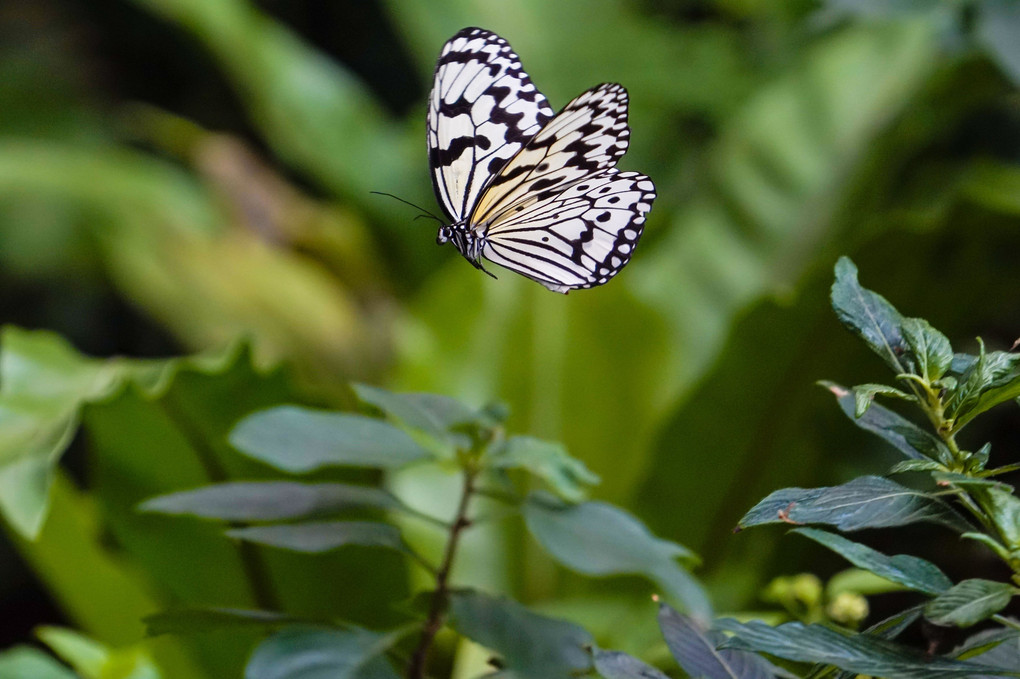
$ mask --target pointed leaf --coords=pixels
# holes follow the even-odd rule
[[[891,467],[888,473],[892,474],[927,471],[932,472],[943,471],[947,468],[940,463],[930,460],[914,460],[912,459],[899,462]]]
[[[336,521],[332,522],[315,522],[247,527],[225,531],[227,536],[237,539],[264,545],[305,553],[321,553],[351,545],[382,547],[404,552],[408,550],[397,527],[384,523],[360,521]]]
[[[383,635],[356,628],[348,630],[327,629],[308,626],[295,626],[281,630],[261,643],[254,651],[245,670],[244,679],[399,679],[399,675],[381,656],[398,638],[394,635]]]
[[[669,679],[664,673],[636,658],[625,653],[617,651],[604,651],[600,649],[594,649],[593,656],[595,671],[605,679]]]
[[[585,498],[587,487],[598,483],[600,478],[593,473],[579,460],[570,456],[562,445],[527,436],[514,436],[509,439],[501,450],[489,460],[489,464],[495,469],[525,469],[548,483],[554,492],[568,501],[577,502]]]
[[[837,316],[844,325],[866,342],[871,349],[882,358],[896,374],[913,372],[905,359],[908,348],[903,333],[904,317],[882,296],[859,285],[857,268],[849,258],[841,256],[835,267],[835,279],[831,291],[831,301]]]
[[[470,590],[461,590],[451,593],[449,601],[449,624],[461,634],[498,653],[509,675],[518,679],[567,679],[584,675],[592,669],[592,661],[587,649],[595,644],[588,631],[572,623],[539,615],[530,611],[515,601],[502,597],[496,597]]]
[[[140,511],[173,515],[191,515],[203,518],[230,521],[274,521],[328,515],[355,507],[373,507],[383,509],[399,509],[402,505],[396,497],[384,490],[372,487],[337,483],[311,483],[269,481],[265,482],[239,482],[225,483],[154,497],[139,505]]]
[[[1006,670],[1013,669],[1020,667],[1020,632],[1014,629],[1004,629],[1000,628],[984,630],[972,636],[960,647],[953,651],[953,655],[962,659],[971,659],[982,664]],[[986,679],[989,675],[975,675],[970,679]]]
[[[705,629],[692,618],[680,614],[667,605],[660,605],[658,618],[661,630],[671,653],[684,671],[691,676],[707,679],[771,679],[774,675],[768,662],[751,652],[737,649],[718,649],[719,645],[726,641],[726,636],[718,631]]]
[[[353,384],[352,387],[360,400],[375,407],[408,426],[441,438],[452,428],[472,423],[486,423],[487,419],[480,411],[473,409],[454,399],[443,395],[428,393],[405,393],[393,392],[365,384]]]
[[[717,626],[736,635],[722,644],[721,648],[738,648],[768,653],[788,660],[828,664],[856,673],[901,679],[940,679],[946,677],[962,677],[982,672],[1004,676],[1020,676],[1020,672],[996,670],[974,662],[965,662],[939,656],[931,657],[899,643],[860,634],[853,634],[815,624],[807,625],[797,622],[788,623],[773,627],[759,621],[743,623],[730,619],[722,619],[717,622]]]
[[[854,386],[852,389],[855,404],[854,417],[858,419],[862,417],[872,405],[876,395],[881,395],[908,401],[916,401],[916,397],[890,386],[879,384],[865,384]]]
[[[867,476],[857,478],[845,485],[810,489],[789,488],[774,492],[751,509],[739,522],[740,528],[769,523],[820,524],[832,525],[844,531],[904,525],[921,522],[941,524],[961,532],[969,531],[970,525],[950,507],[939,499],[901,485],[882,477]]]
[[[924,615],[932,623],[945,626],[969,627],[988,618],[1003,609],[1017,592],[1016,588],[1007,583],[980,579],[971,579],[962,581],[927,604]]]
[[[637,519],[615,506],[600,502],[588,502],[576,505],[565,504],[547,494],[537,493],[530,496],[523,509],[525,521],[529,531],[550,555],[569,568],[588,575],[603,576],[622,574],[639,574],[657,582],[669,595],[683,604],[691,614],[706,620],[711,618],[711,606],[704,591],[694,578],[675,562],[679,558],[694,560],[694,555],[682,545],[653,536]]]
[[[941,440],[891,410],[874,403],[860,416],[856,416],[857,404],[855,395],[839,385],[827,383],[825,385],[837,398],[839,406],[855,425],[880,437],[892,445],[910,459],[930,459],[945,463],[952,461],[952,454]]]
[[[887,556],[865,545],[854,542],[835,534],[813,528],[798,528],[790,532],[805,536],[835,551],[856,566],[911,589],[931,594],[936,594],[946,591],[952,586],[952,582],[937,566],[926,560],[908,555]]]
[[[230,443],[247,455],[287,472],[301,473],[332,466],[357,466],[379,468],[396,468],[427,457],[428,453],[416,443],[403,431],[381,420],[356,414],[320,411],[296,406],[280,406],[252,414],[242,420],[230,434]]]
[[[942,333],[935,329],[924,319],[916,318],[904,318],[902,325],[903,335],[913,357],[918,364],[914,367],[927,382],[934,382],[941,378],[949,368],[953,359],[953,352],[949,341]]]
[[[950,400],[947,412],[955,421],[954,429],[958,430],[977,415],[1001,403],[1020,397],[1020,354],[998,351],[986,354],[982,343],[979,356],[965,363],[968,367],[959,377],[959,386]],[[955,360],[954,369],[958,366],[959,359]]]

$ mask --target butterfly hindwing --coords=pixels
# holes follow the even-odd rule
[[[468,215],[486,184],[554,115],[546,99],[534,86],[507,42],[496,34],[477,28],[465,28],[444,45],[438,62],[427,117],[427,135],[433,184],[438,199],[451,221],[458,222]]]
[[[655,197],[654,184],[645,175],[608,168],[592,175],[545,199],[531,202],[528,207],[498,223],[490,231],[482,254],[490,261],[528,277],[558,292],[601,285],[617,274],[629,260],[642,233],[645,219]]]

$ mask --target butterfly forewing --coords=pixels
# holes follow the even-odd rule
[[[573,100],[547,124],[489,181],[470,216],[471,224],[489,224],[490,232],[508,211],[524,209],[522,205],[556,193],[571,184],[614,165],[627,149],[629,138],[627,123],[627,92],[618,84],[605,83],[587,91]]]
[[[589,176],[551,197],[531,202],[528,207],[499,222],[490,231],[483,253],[487,259],[539,282],[552,290],[560,292],[601,285],[617,274],[629,260],[643,229],[644,221],[655,197],[654,186],[649,178],[637,172],[623,172],[610,168]]]
[[[433,184],[438,200],[452,221],[459,222],[472,210],[486,184],[554,115],[546,99],[533,85],[507,42],[493,33],[477,28],[468,28],[461,31],[445,44],[438,62],[427,117],[427,133]]]

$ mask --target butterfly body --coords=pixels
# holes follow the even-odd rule
[[[467,28],[448,40],[440,56],[429,104],[427,137],[434,190],[450,223],[439,228],[437,243],[452,242],[466,259],[484,272],[483,258],[534,280],[557,292],[599,286],[613,277],[629,260],[655,196],[653,183],[643,174],[617,171],[615,164],[628,148],[627,91],[619,84],[605,83],[580,94],[556,115],[532,82],[505,40],[484,29]]]

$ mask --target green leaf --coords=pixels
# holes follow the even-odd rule
[[[507,440],[506,445],[496,454],[486,461],[495,469],[524,469],[547,482],[554,492],[561,497],[572,502],[578,502],[585,497],[588,486],[599,483],[599,477],[590,471],[583,462],[570,456],[562,445],[527,436],[514,436]]]
[[[663,672],[626,653],[615,651],[605,651],[597,648],[592,651],[595,671],[605,679],[669,679]]]
[[[902,325],[902,333],[913,358],[917,363],[916,367],[921,377],[930,383],[938,380],[944,375],[951,365],[953,358],[953,352],[949,340],[940,332],[935,329],[924,319],[916,318],[904,318]]]
[[[941,440],[891,410],[874,403],[860,416],[856,415],[857,405],[855,395],[839,385],[824,382],[825,387],[836,396],[839,406],[855,425],[878,436],[892,445],[910,459],[929,459],[944,463],[952,461],[952,454]]]
[[[893,582],[900,584],[910,589],[931,594],[939,594],[949,589],[953,584],[940,569],[929,561],[909,555],[901,555],[887,556],[865,545],[854,542],[835,534],[811,528],[798,528],[790,532],[805,536],[825,546],[841,555],[857,567],[862,568]]]
[[[407,553],[408,549],[397,527],[389,524],[363,521],[331,521],[256,526],[227,530],[226,536],[241,540],[304,553],[321,553],[352,545],[387,548]]]
[[[774,676],[769,663],[754,653],[737,649],[718,650],[719,645],[727,639],[720,631],[705,629],[692,618],[680,614],[665,604],[659,607],[658,619],[663,636],[672,655],[688,675],[708,679],[730,679],[737,677],[744,679],[770,679]]]
[[[284,625],[302,622],[287,614],[271,611],[224,608],[195,608],[168,610],[147,616],[143,619],[148,637],[168,634],[199,634],[212,631],[235,628],[275,629]]]
[[[854,417],[858,419],[862,417],[871,406],[876,395],[882,395],[909,401],[916,401],[916,397],[890,386],[879,384],[865,384],[852,387],[855,404]]]
[[[0,679],[80,679],[78,675],[51,657],[36,648],[25,646],[16,646],[0,653]]]
[[[722,619],[717,622],[718,627],[736,635],[722,644],[720,648],[736,648],[764,652],[788,660],[829,664],[855,673],[904,679],[939,679],[945,677],[963,677],[982,672],[1001,676],[1020,676],[1020,672],[1008,672],[978,664],[937,656],[932,657],[898,643],[870,636],[845,632],[815,624],[807,625],[797,622],[788,623],[773,627],[758,621],[743,623],[730,619]]]
[[[449,601],[449,624],[460,633],[498,654],[508,675],[520,679],[567,679],[584,675],[591,670],[592,661],[587,649],[595,644],[588,631],[572,623],[539,615],[530,611],[515,601],[502,597],[495,597],[472,590],[460,590],[451,593]]]
[[[903,334],[904,317],[882,296],[859,285],[857,268],[848,257],[840,257],[835,266],[835,279],[831,291],[831,302],[839,320],[879,355],[896,374],[911,373],[912,369],[905,360],[905,355],[909,349]]]
[[[1016,667],[1020,666],[1020,630],[1000,627],[983,630],[971,636],[962,644],[954,649],[951,656],[961,659],[968,659],[980,656],[982,663],[1005,668]],[[1014,657],[1015,661],[1008,664],[993,661],[996,656]],[[987,652],[998,648],[1005,643],[1004,654]]]
[[[397,468],[428,457],[428,453],[416,443],[403,431],[381,420],[356,414],[320,411],[296,406],[279,406],[250,415],[242,420],[230,434],[230,443],[246,455],[291,473],[303,473],[330,466],[357,466],[379,468]]]
[[[399,675],[381,655],[399,639],[396,634],[384,635],[357,628],[346,630],[327,629],[308,626],[292,626],[284,629],[265,640],[254,651],[245,669],[244,679],[399,679]]]
[[[1020,8],[1009,0],[984,0],[980,5],[976,14],[975,37],[1014,85],[1020,84],[1020,49],[1017,45],[1015,38],[1020,30]]]
[[[600,502],[588,502],[576,505],[565,504],[546,494],[537,493],[530,496],[523,509],[525,521],[529,531],[551,556],[566,566],[586,575],[603,576],[622,574],[640,574],[659,584],[669,596],[682,603],[692,615],[705,620],[711,619],[711,606],[704,591],[694,578],[676,563],[676,559],[694,560],[694,555],[682,545],[655,537],[646,527],[631,515],[612,505]]]
[[[352,384],[352,387],[360,400],[375,407],[404,424],[442,439],[451,429],[472,423],[489,424],[488,418],[482,413],[465,405],[457,400],[443,395],[427,393],[399,393],[364,384]]]
[[[913,459],[899,462],[889,469],[889,474],[929,471],[930,472],[945,471],[946,467],[940,463],[929,459],[919,460]]]
[[[998,404],[1020,397],[1020,354],[998,351],[989,353],[985,352],[983,343],[980,343],[980,353],[976,358],[971,357],[962,364],[967,366],[958,377],[959,387],[950,395],[946,416],[954,420],[954,431],[958,431],[973,418]],[[960,361],[959,355],[954,364],[954,370],[958,369]]]
[[[969,627],[988,618],[1003,609],[1017,592],[1016,588],[1008,583],[979,579],[968,579],[957,584],[931,601],[925,608],[924,616],[932,623],[945,626]]]
[[[24,330],[7,325],[0,336],[0,489],[0,510],[14,529],[25,537],[32,538],[38,535],[46,515],[55,466],[76,433],[81,405],[100,400],[117,389],[122,382],[133,377],[150,386],[158,385],[174,368],[177,362],[106,360],[87,358],[76,352],[63,338],[48,332]]]
[[[989,513],[992,520],[1006,541],[1009,549],[1020,549],[1020,499],[1010,491],[998,487],[984,488],[976,484],[970,488],[970,492],[983,500],[982,504]]]
[[[920,522],[940,524],[961,532],[970,530],[969,524],[948,505],[939,499],[901,485],[882,477],[864,476],[840,486],[809,489],[789,488],[774,492],[752,508],[739,522],[739,528],[771,523],[820,524],[832,525],[844,531],[905,525]]]
[[[145,501],[139,507],[140,511],[172,515],[190,515],[202,518],[244,522],[284,520],[329,515],[356,507],[372,507],[382,509],[398,509],[403,506],[395,496],[380,488],[337,483],[308,483],[277,481],[259,482],[229,482],[155,497]]]

